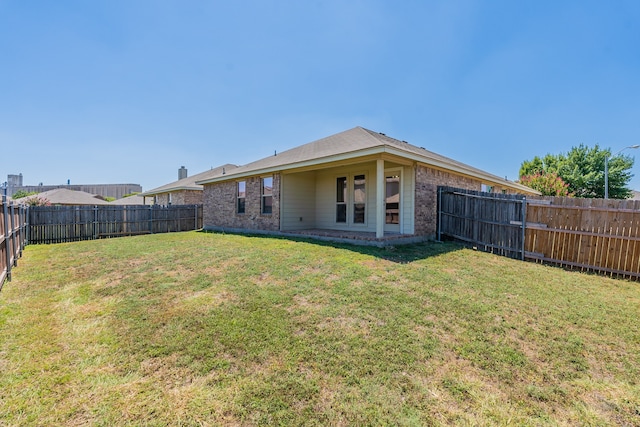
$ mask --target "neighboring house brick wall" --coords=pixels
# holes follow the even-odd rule
[[[203,200],[204,210],[203,219],[204,227],[256,230],[279,231],[280,215],[280,174],[274,174],[272,195],[273,199],[273,208],[271,214],[261,214],[261,177],[251,177],[244,179],[246,183],[245,214],[236,214],[236,199],[237,183],[233,181],[224,182],[204,185]]]
[[[202,204],[203,200],[203,192],[196,190],[180,190],[182,191],[172,192],[172,205],[183,205],[198,204]]]
[[[164,206],[168,205],[168,193],[162,193],[164,194],[159,194],[155,196],[155,204],[157,205]]]
[[[178,205],[203,204],[203,192],[196,190],[181,190],[176,192],[158,194],[156,197],[156,204],[161,205],[169,205],[169,194],[171,194],[171,205]]]
[[[481,188],[481,182],[471,178],[453,174],[448,172],[420,165],[416,168],[415,203],[415,235],[434,237],[437,230],[437,190],[438,186],[447,186],[479,191]]]

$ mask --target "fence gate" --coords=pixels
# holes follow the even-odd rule
[[[448,237],[468,243],[481,250],[512,258],[525,260],[526,198],[522,196],[481,192],[448,187],[438,187],[438,227],[437,232],[439,240]]]

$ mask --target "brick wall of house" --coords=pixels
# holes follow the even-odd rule
[[[204,185],[203,200],[203,217],[204,227],[217,227],[238,229],[255,230],[278,231],[280,222],[280,174],[273,174],[273,208],[271,214],[261,214],[261,181],[260,177],[245,178],[246,185],[245,214],[237,214],[236,198],[237,183],[233,181],[224,182]]]
[[[442,185],[480,191],[481,187],[481,182],[474,179],[419,165],[416,169],[415,202],[415,234],[425,236],[435,236],[437,229],[437,188]]]
[[[171,205],[178,205],[199,204],[203,204],[203,192],[196,190],[181,190],[177,191],[171,192]],[[161,205],[169,205],[169,193],[163,193],[156,196],[156,204]]]
[[[458,175],[444,171],[420,165],[416,168],[415,207],[415,234],[425,236],[435,236],[437,229],[437,187],[441,185],[466,189],[480,191],[482,186],[482,182],[472,178]],[[507,187],[492,184],[492,192],[497,193],[505,192],[512,194],[517,192]]]
[[[182,191],[172,192],[172,204],[175,205],[181,204],[179,205],[202,204],[203,202],[203,192],[196,190],[180,190]]]

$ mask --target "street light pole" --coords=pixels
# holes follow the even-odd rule
[[[616,156],[626,149],[635,149],[640,148],[640,145],[637,144],[635,145],[628,146],[623,148],[613,155],[606,157],[605,158],[605,170],[604,174],[605,182],[605,194],[604,198],[607,199],[609,198],[608,171],[608,165],[609,159],[614,157]]]

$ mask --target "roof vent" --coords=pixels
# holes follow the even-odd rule
[[[387,135],[381,132],[378,133],[381,135],[385,136]]]

